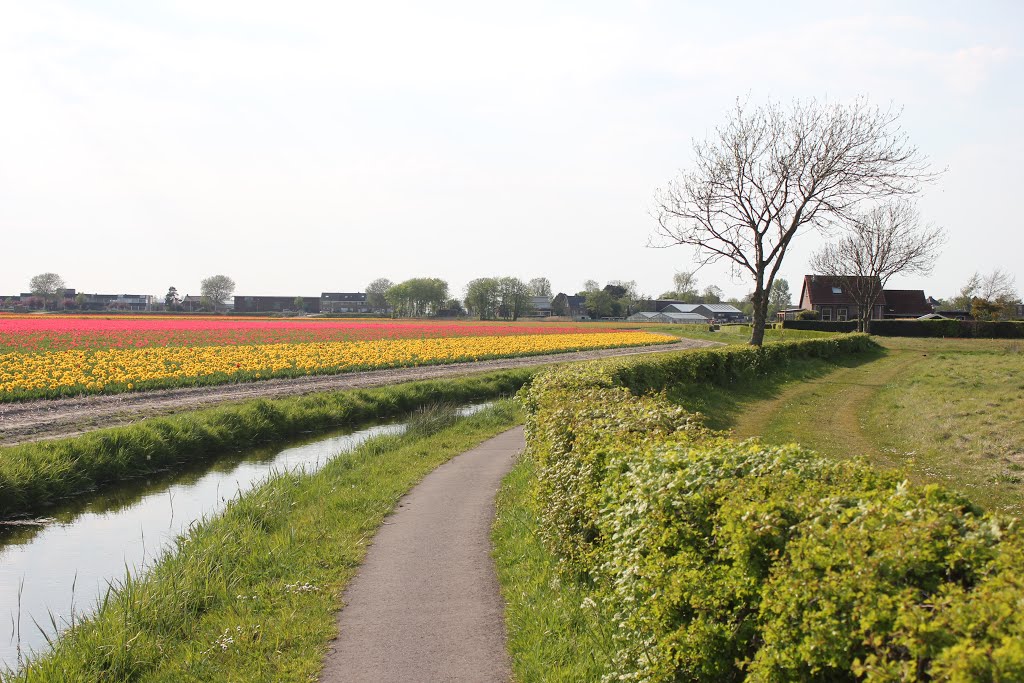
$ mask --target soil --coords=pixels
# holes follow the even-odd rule
[[[94,430],[134,423],[151,417],[255,399],[269,399],[317,393],[375,387],[420,380],[460,377],[476,373],[564,362],[665,352],[719,345],[715,342],[685,339],[673,344],[553,354],[443,365],[412,367],[285,379],[277,379],[204,387],[193,387],[109,395],[98,395],[0,404],[0,446],[75,436]]]

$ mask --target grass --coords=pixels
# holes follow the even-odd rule
[[[683,405],[712,415],[711,426],[734,429],[738,436],[758,436],[771,443],[796,442],[837,459],[861,454],[880,467],[903,469],[911,480],[922,483],[935,482],[963,492],[981,505],[1017,515],[1024,514],[1024,344],[1009,340],[875,338],[886,350],[866,363],[847,363],[796,374],[763,384],[709,391],[699,389],[679,390],[673,396]]]
[[[596,615],[594,601],[586,601],[587,593],[584,587],[560,577],[556,560],[539,537],[539,518],[531,504],[535,464],[528,458],[522,458],[504,481],[497,500],[497,511],[492,536],[499,580],[506,603],[505,616],[514,677],[518,683],[599,681],[607,671],[607,659],[601,651],[609,639],[606,632],[612,622]]]
[[[198,525],[141,579],[128,578],[108,592],[96,614],[64,634],[47,655],[31,660],[19,673],[0,676],[5,682],[54,681],[315,681],[332,635],[343,588],[356,571],[375,529],[403,494],[436,466],[521,420],[512,403],[506,400],[473,416],[455,421],[435,410],[419,417],[406,435],[373,439],[352,453],[335,459],[316,474],[282,473],[229,506],[222,515]]]
[[[181,469],[227,452],[280,441],[300,434],[354,426],[399,415],[433,403],[465,403],[512,394],[529,379],[538,368],[526,368],[441,380],[415,382],[364,390],[325,393],[274,400],[258,400],[152,419],[122,427],[100,430],[73,438],[0,448],[0,517],[37,513],[62,500],[122,483],[124,479],[162,471]]]

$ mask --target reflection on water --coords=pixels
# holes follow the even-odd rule
[[[219,513],[230,499],[253,488],[274,472],[286,470],[316,471],[332,458],[376,435],[401,433],[405,424],[390,424],[309,440],[286,448],[266,449],[228,455],[193,469],[126,482],[123,486],[61,509],[38,526],[0,525],[0,668],[17,668],[20,655],[46,647],[42,626],[52,638],[54,622],[60,630],[92,609],[109,584],[124,579],[126,567],[135,572],[150,563],[195,521]],[[462,409],[463,415],[475,412],[484,406],[470,406]]]

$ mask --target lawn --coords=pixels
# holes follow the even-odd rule
[[[956,339],[875,338],[886,350],[868,360],[831,365],[819,362],[797,364],[779,378],[737,388],[713,389],[690,387],[674,391],[672,398],[689,408],[706,413],[712,426],[733,429],[738,436],[758,436],[771,443],[798,442],[828,456],[843,458],[861,454],[880,467],[904,469],[915,482],[938,482],[967,494],[978,503],[1018,515],[1024,514],[1024,345],[1015,341]]]

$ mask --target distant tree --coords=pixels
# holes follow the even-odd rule
[[[80,310],[84,308],[85,305],[88,300],[88,296],[84,293],[79,292],[81,293],[77,293],[74,299],[76,307]]]
[[[552,301],[552,313],[556,316],[568,316],[570,312],[568,304],[568,299],[566,293],[560,293],[554,297]]]
[[[528,283],[528,288],[530,296],[543,296],[550,299],[552,296],[552,290],[550,282],[547,277],[538,277],[531,279]]]
[[[443,308],[444,304],[448,299],[448,285],[446,281],[436,278],[413,278],[397,284],[388,289],[385,297],[388,304],[390,304],[396,317],[426,317],[434,315]]]
[[[917,210],[909,201],[896,201],[878,205],[863,215],[854,216],[845,234],[841,239],[824,247],[812,255],[810,263],[814,272],[841,281],[843,288],[859,307],[859,330],[869,333],[872,309],[889,279],[896,274],[929,274],[946,238],[943,229],[921,224]]]
[[[469,313],[482,320],[496,319],[498,312],[500,283],[498,278],[486,277],[472,280],[466,285],[464,304]]]
[[[30,281],[30,290],[33,295],[43,300],[44,306],[53,305],[62,300],[66,286],[64,280],[57,273],[47,272],[32,277]]]
[[[296,296],[293,302],[294,309],[301,312],[305,310],[305,302],[304,297],[300,296]]]
[[[592,279],[589,279],[584,282],[583,288],[583,292],[595,292],[600,290],[601,288],[598,282]]]
[[[594,319],[598,319],[608,317],[618,317],[620,310],[618,302],[609,291],[605,290],[586,292],[585,303],[586,309],[589,316]]]
[[[217,310],[223,307],[228,301],[233,294],[236,286],[234,280],[225,275],[215,275],[201,280],[201,296],[208,300],[212,310]]]
[[[773,284],[769,298],[769,304],[768,315],[770,319],[775,317],[779,311],[789,308],[792,304],[792,295],[788,281],[783,278],[777,278]]]
[[[377,278],[366,287],[367,301],[368,306],[375,311],[381,311],[386,310],[388,306],[388,302],[386,298],[387,291],[394,285],[388,278]]]
[[[510,277],[499,278],[499,298],[498,311],[501,318],[508,320],[516,320],[528,311],[529,299],[529,288],[520,278]]]
[[[466,310],[464,307],[463,302],[456,298],[449,298],[444,304],[443,308],[451,314],[461,317],[466,315]]]
[[[975,272],[958,294],[950,303],[952,309],[970,311],[975,318],[988,320],[1015,318],[1017,305],[1020,301],[1013,276],[1000,268],[996,268],[987,275]]]
[[[931,178],[925,160],[898,125],[899,113],[870,106],[864,98],[847,104],[798,101],[786,108],[773,103],[751,109],[739,101],[726,122],[704,141],[694,141],[694,166],[656,193],[658,233],[664,244],[692,246],[701,265],[721,260],[729,261],[734,272],[748,276],[754,289],[754,312],[750,345],[762,345],[771,289],[793,239],[810,228],[826,229],[848,219],[866,203],[918,193],[922,182]]]
[[[170,286],[164,298],[164,301],[166,309],[172,311],[180,309],[181,299],[175,286]]]
[[[702,295],[701,294],[702,302],[700,303],[721,303],[724,293],[718,286],[709,284],[705,289]]]

